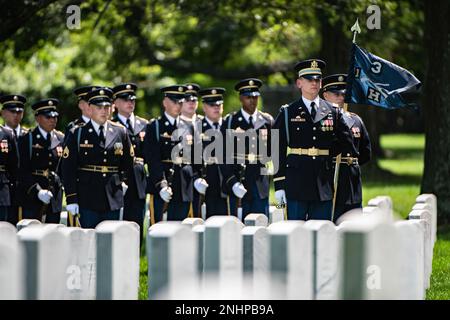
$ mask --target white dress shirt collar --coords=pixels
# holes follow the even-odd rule
[[[88,123],[91,119],[88,117],[84,115],[81,115],[82,118],[85,123]]]
[[[123,124],[127,125],[127,119],[131,119],[130,120],[132,127],[133,129],[135,125],[135,120],[134,113],[131,114],[129,118],[127,118],[119,113],[118,112],[118,116],[120,120]]]
[[[318,95],[314,100],[310,100],[302,96],[303,103],[304,103],[307,108],[310,114],[311,112],[311,103],[314,101],[316,108],[316,112],[319,105],[320,99]]]
[[[179,124],[179,117],[175,118],[171,116],[166,112],[164,112],[164,113],[166,117],[169,121],[171,125],[174,125],[175,120],[177,120],[177,124]]]
[[[211,120],[206,116],[205,117],[205,118],[209,125],[214,129],[215,129],[214,126],[214,122]],[[219,128],[221,127],[222,123],[222,118],[220,118],[218,122],[219,124]]]
[[[249,122],[250,115],[251,116],[252,116],[252,118],[253,124],[254,124],[257,118],[258,110],[256,109],[254,113],[251,115],[250,114],[246,112],[243,108],[241,108],[241,112],[248,124]]]
[[[96,123],[95,121],[91,119],[91,122],[94,129],[98,136],[100,132],[100,130],[99,132],[100,124]],[[103,125],[104,128],[103,131],[104,136],[106,136],[107,124],[107,123],[106,121]]]
[[[19,137],[20,135],[20,131],[21,129],[20,124],[14,129],[12,128],[7,125],[5,125],[6,127],[14,131],[15,131],[16,135],[16,137]]]
[[[47,139],[47,134],[51,134],[51,132],[49,133],[43,129],[39,126],[38,127],[41,134],[44,139]]]

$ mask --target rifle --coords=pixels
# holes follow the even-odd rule
[[[173,182],[173,178],[175,170],[174,169],[174,165],[169,169],[169,173],[166,178],[168,188],[169,187],[171,187]],[[164,201],[162,213],[164,214],[168,209],[169,202],[166,202]]]
[[[56,179],[58,178],[57,172],[59,168],[61,162],[62,156],[58,158],[58,161],[54,171],[50,171],[49,169],[44,170],[44,172],[43,176],[47,179],[48,185],[48,189],[53,195],[54,198],[56,195],[54,186],[58,183],[58,188],[62,188],[62,184],[60,179]],[[49,205],[44,203],[41,208],[39,212],[39,220],[45,223],[46,217],[46,213],[48,206]],[[47,134],[51,134],[50,132]]]
[[[199,194],[199,199],[198,208],[197,217],[201,218],[204,220],[206,220],[206,210],[205,195],[203,194]],[[200,170],[200,177],[203,179],[207,178],[206,177],[206,172],[207,166],[206,161],[202,166]]]
[[[242,205],[242,198],[237,198],[237,216],[240,221],[242,221],[243,212]],[[245,179],[245,173],[246,165],[244,164],[240,164],[239,173],[239,182],[242,184]]]

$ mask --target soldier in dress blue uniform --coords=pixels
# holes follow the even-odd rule
[[[144,166],[144,156],[143,143],[145,136],[145,130],[148,122],[146,119],[139,117],[134,114],[136,103],[136,93],[137,85],[133,83],[123,83],[113,88],[113,98],[115,107],[117,114],[113,116],[112,121],[119,123],[127,128],[127,132],[134,150],[135,155],[133,168],[130,176],[128,180],[128,188],[124,197],[124,201],[123,220],[136,222],[140,227],[142,237],[143,223],[145,213],[147,176]]]
[[[342,156],[340,165],[334,217],[334,222],[344,213],[356,208],[362,208],[362,183],[360,166],[368,162],[371,157],[371,146],[369,136],[362,119],[354,113],[345,111],[344,103],[347,74],[334,74],[324,78],[322,82],[322,87],[323,97],[329,102],[343,110],[343,117],[349,129],[350,129],[354,147],[357,153],[355,154],[350,150],[342,150]],[[337,160],[335,156],[334,162]]]
[[[77,97],[78,103],[78,107],[81,111],[80,117],[70,122],[67,126],[65,130],[65,137],[67,138],[68,131],[76,125],[80,124],[84,124],[90,121],[90,116],[91,110],[88,103],[86,99],[87,94],[91,91],[95,90],[101,86],[83,86],[75,89],[73,92]]]
[[[164,95],[162,103],[164,107],[164,114],[150,122],[147,126],[144,142],[144,157],[149,169],[150,178],[151,224],[161,221],[165,209],[167,209],[167,219],[180,221],[188,216],[193,199],[193,181],[194,173],[191,154],[183,154],[183,149],[193,145],[194,138],[191,125],[180,119],[181,106],[185,98],[186,87],[182,85],[172,85],[160,89]]]
[[[222,191],[223,177],[220,164],[225,160],[222,154],[223,145],[218,146],[219,150],[211,150],[215,140],[219,137],[223,140],[221,128],[223,121],[222,117],[223,111],[223,95],[225,92],[225,88],[215,87],[213,88],[206,88],[199,91],[202,99],[203,109],[205,115],[199,125],[198,132],[200,132],[201,150],[202,152],[201,165],[197,166],[196,175],[194,186],[196,193],[203,195],[205,207],[205,217],[208,218],[214,215],[228,215],[228,196]],[[196,197],[194,203],[194,212],[196,216],[201,217],[201,202],[200,197]]]
[[[25,219],[36,219],[44,221],[47,223],[59,223],[62,206],[62,195],[63,193],[60,170],[60,163],[63,152],[64,133],[55,130],[58,119],[57,107],[60,102],[56,99],[49,98],[39,101],[31,106],[35,113],[35,118],[38,125],[23,136],[19,138],[20,169],[19,173],[20,203],[23,208],[23,213],[22,217]]]
[[[14,149],[8,149],[8,153],[13,152],[9,150],[16,150],[16,157],[18,154],[17,142],[19,138],[27,133],[29,130],[20,125],[24,114],[24,105],[26,102],[26,97],[22,95],[16,94],[14,95],[5,95],[0,98],[0,102],[2,105],[2,114],[5,124],[5,128],[10,129],[15,139],[15,144]],[[5,169],[0,169],[0,172],[6,176],[2,178],[3,184],[7,178],[9,181],[9,188],[10,204],[7,208],[8,212],[6,220],[15,226],[21,217],[22,212],[22,208],[19,206],[17,193],[17,175],[1,171]],[[13,169],[7,170],[9,172],[16,169],[19,161],[17,157]],[[6,203],[6,197],[2,197],[3,203]],[[6,192],[6,187],[4,186],[0,189]],[[11,160],[14,156],[12,153]]]
[[[69,131],[63,155],[62,169],[67,205],[67,211],[72,215],[80,214],[80,223],[83,228],[95,228],[97,224],[105,220],[119,220],[120,208],[124,206],[123,195],[129,172],[133,167],[134,151],[125,127],[108,119],[110,116],[113,92],[108,88],[100,88],[88,93],[86,98],[91,109],[91,119],[88,123],[76,125]]]
[[[275,196],[279,205],[287,205],[287,219],[304,220],[310,219],[331,220],[332,202],[334,189],[333,182],[334,174],[332,160],[332,148],[340,151],[344,148],[353,149],[351,138],[341,112],[330,104],[318,96],[321,85],[322,71],[326,63],[317,59],[311,59],[297,63],[295,67],[297,75],[296,86],[300,89],[302,96],[297,100],[280,108],[280,112],[276,118],[274,128],[279,130],[279,170],[274,174]]]
[[[266,163],[269,162],[270,150],[270,133],[273,123],[273,118],[270,114],[262,112],[257,109],[260,94],[259,89],[262,84],[261,80],[254,78],[240,80],[235,86],[235,90],[239,92],[240,100],[242,106],[240,110],[231,113],[225,117],[222,130],[225,130],[226,135],[233,134],[235,138],[235,147],[233,151],[226,143],[226,156],[231,157],[234,162],[233,166],[229,164],[223,166],[225,183],[224,188],[230,196],[230,206],[231,214],[237,215],[238,203],[238,198],[242,199],[242,220],[248,213],[260,213],[268,215],[269,203],[269,175],[263,173]],[[240,151],[237,144],[245,142],[245,150]],[[251,138],[245,136],[251,134]],[[226,160],[227,164],[231,161]],[[265,148],[266,152],[262,152]]]
[[[202,121],[203,117],[197,114],[198,104],[198,96],[200,88],[199,84],[193,83],[188,83],[183,85],[186,87],[185,99],[182,104],[180,118],[186,121],[190,121],[194,123],[198,120]]]

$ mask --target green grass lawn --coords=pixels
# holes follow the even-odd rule
[[[365,206],[368,200],[379,195],[387,195],[392,198],[394,207],[394,213],[399,217],[406,218],[415,202],[415,198],[420,194],[420,189],[421,177],[423,169],[423,152],[425,140],[423,135],[409,134],[397,134],[393,135],[386,135],[381,137],[381,143],[383,148],[386,152],[386,158],[378,160],[379,166],[386,172],[382,174],[363,175],[363,201]],[[438,227],[438,234],[436,243],[434,248],[433,271],[431,278],[431,285],[427,292],[426,298],[431,300],[440,299],[450,299],[450,227]],[[146,258],[142,255],[141,262],[140,287],[139,292],[139,299],[147,299],[147,263]],[[274,204],[274,193],[272,189],[270,199]]]

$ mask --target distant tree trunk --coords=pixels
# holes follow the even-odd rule
[[[326,63],[326,75],[337,73],[347,73],[349,67],[351,43],[351,33],[350,31],[351,25],[345,26],[342,25],[348,23],[343,19],[339,19],[332,24],[332,18],[323,10],[317,10],[317,14],[320,24],[321,39],[322,39],[319,55]],[[380,143],[380,133],[378,128],[382,115],[378,113],[374,108],[368,108],[364,106],[354,106],[350,111],[357,113],[363,120],[366,126],[370,136],[372,147],[373,158],[381,157],[383,154]],[[368,165],[374,169],[378,168],[376,161],[373,161]],[[328,0],[327,3],[331,5],[336,5],[337,0]]]
[[[422,193],[432,193],[437,196],[438,210],[438,223],[443,224],[450,223],[450,124],[450,115],[449,111],[450,99],[450,5],[449,0],[439,0],[435,1],[424,1],[425,27],[424,38],[425,42],[427,67],[424,85],[423,106],[426,107],[425,116],[425,131],[426,135],[425,156],[425,163],[421,189]]]

